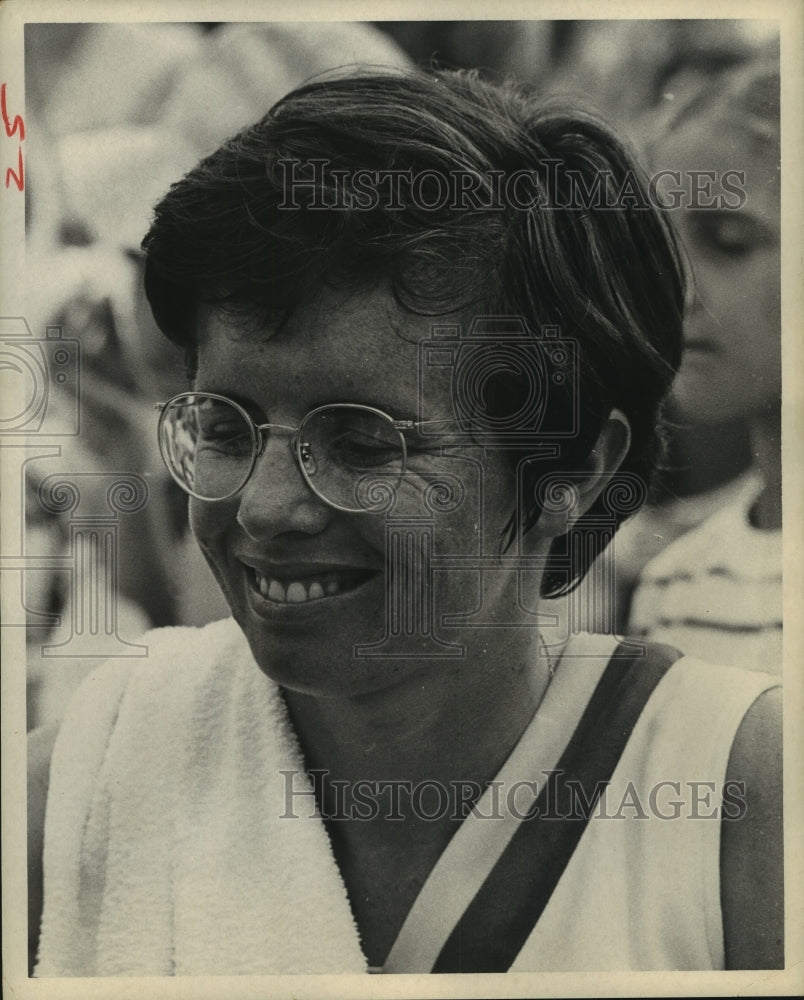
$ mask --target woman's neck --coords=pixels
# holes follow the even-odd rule
[[[539,634],[522,628],[494,633],[493,656],[487,651],[489,634],[483,629],[466,638],[466,658],[425,661],[424,669],[406,674],[403,681],[367,696],[348,699],[321,699],[286,691],[285,697],[306,758],[307,769],[319,771],[316,790],[319,809],[326,824],[334,856],[345,884],[368,962],[382,965],[418,893],[471,807],[498,772],[535,713],[551,679],[550,663],[539,655]]]
[[[538,653],[538,635],[527,630],[515,630],[518,635],[490,655],[479,642],[467,643],[467,656],[458,661],[426,661],[421,670],[409,673],[403,681],[358,698],[324,699],[289,691],[284,695],[309,768],[326,771],[328,777],[353,787],[355,782],[404,782],[413,785],[430,780],[448,787],[450,782],[476,782],[482,787],[498,770],[527,727],[549,683],[549,665]]]

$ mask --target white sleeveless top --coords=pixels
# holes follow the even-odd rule
[[[37,976],[169,975],[366,972],[367,968],[343,883],[313,801],[298,745],[278,690],[257,667],[239,628],[230,620],[199,629],[164,629],[148,634],[148,662],[109,664],[88,678],[71,706],[54,752],[45,835],[45,905]],[[729,755],[736,730],[753,700],[778,681],[761,674],[716,667],[685,658],[672,666],[647,702],[599,806],[512,971],[720,969],[724,960],[719,884],[720,810]],[[498,776],[456,833],[421,890],[382,971],[429,972],[450,932],[513,834],[536,793],[566,746],[616,644],[612,638],[587,636],[572,642],[535,717]],[[726,789],[725,808],[739,809],[739,795]],[[289,819],[288,772],[294,778]]]

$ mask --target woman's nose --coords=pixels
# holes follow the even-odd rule
[[[263,452],[258,458],[250,478],[241,492],[237,517],[238,522],[252,538],[265,538],[291,532],[315,534],[323,530],[329,522],[333,510],[314,494],[303,478],[287,435],[272,435],[266,440]]]

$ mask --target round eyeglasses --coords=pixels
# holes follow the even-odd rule
[[[331,404],[312,409],[297,427],[272,423],[256,424],[246,410],[234,401],[215,393],[183,393],[156,407],[160,412],[158,435],[160,451],[169,472],[183,490],[197,499],[208,501],[227,500],[244,489],[270,437],[277,432],[289,433],[289,445],[303,479],[317,497],[335,509],[357,513],[376,509],[377,483],[388,486],[406,473],[407,451],[402,429],[416,426],[412,420],[396,420],[374,407],[352,404]]]

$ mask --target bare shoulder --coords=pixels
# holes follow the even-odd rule
[[[780,688],[772,688],[759,697],[746,714],[736,734],[727,769],[727,782],[742,804],[737,818],[724,818],[721,831],[721,895],[727,968],[736,969],[782,968],[784,964],[783,928],[784,920],[783,825],[782,796],[782,704]]]

